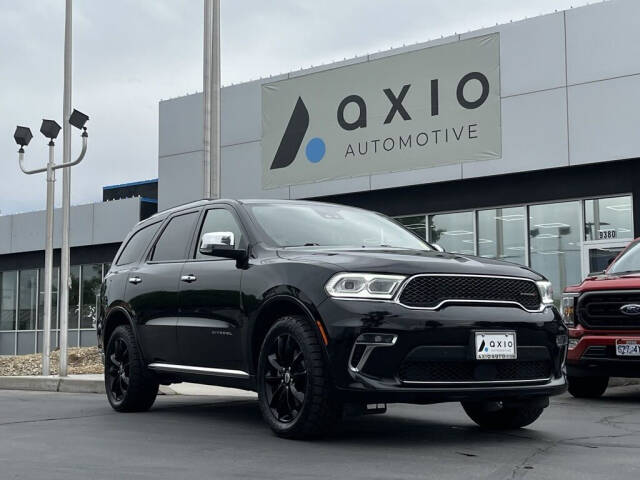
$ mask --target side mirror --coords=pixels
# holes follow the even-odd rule
[[[235,259],[241,259],[245,256],[246,252],[236,249],[234,232],[210,232],[203,234],[200,243],[199,252],[204,255]]]
[[[592,272],[588,273],[587,277],[596,277],[605,274],[605,271],[594,271],[596,272]]]
[[[438,244],[432,244],[432,245],[436,251],[441,252],[445,252],[445,249],[441,246]]]

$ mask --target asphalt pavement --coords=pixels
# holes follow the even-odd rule
[[[539,421],[528,428],[509,433],[486,432],[476,427],[466,416],[458,403],[427,406],[390,405],[387,414],[348,419],[331,437],[313,441],[292,441],[276,438],[262,421],[254,397],[229,397],[173,395],[160,396],[151,412],[139,414],[119,414],[112,411],[103,395],[0,390],[0,480],[15,479],[155,479],[314,479],[318,478],[355,479],[546,479],[637,478],[640,474],[640,385],[610,389],[604,398],[597,400],[577,400],[565,395],[555,399]]]

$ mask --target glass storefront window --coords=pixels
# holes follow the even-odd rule
[[[54,267],[53,271],[52,294],[52,324],[51,322],[52,329],[58,329],[58,303],[59,271],[59,267]],[[41,330],[44,329],[44,318],[45,280],[44,269],[39,269],[39,298],[38,319],[37,328]]]
[[[565,286],[579,283],[581,279],[581,266],[580,201],[550,204],[534,205],[529,208],[530,222],[530,235],[531,267],[544,275],[552,282],[554,289],[554,298],[559,299]]]
[[[102,264],[82,265],[82,303],[80,321],[80,328],[95,328],[97,316],[97,302],[99,297],[102,279]]]
[[[71,286],[69,293],[69,311],[68,328],[69,330],[78,328],[78,324],[80,304],[80,266],[76,265],[72,265],[70,268]]]
[[[38,269],[32,270],[23,270],[19,272],[18,305],[18,330],[35,330],[36,326],[36,316],[38,297]]]
[[[406,228],[410,230],[421,238],[426,240],[426,215],[420,215],[418,216],[398,217],[394,219],[402,224]]]
[[[585,200],[585,240],[600,240],[633,239],[633,225],[632,202],[631,196],[594,199]]]
[[[6,271],[0,273],[0,330],[16,330],[16,315],[17,293],[17,271]]]
[[[474,254],[474,231],[473,212],[460,212],[456,213],[429,215],[429,241],[440,245],[448,252],[466,254]]]
[[[478,255],[487,258],[497,259],[526,265],[525,223],[526,219],[526,207],[512,207],[478,211],[477,223],[478,235]]]

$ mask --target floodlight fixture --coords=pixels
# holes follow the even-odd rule
[[[45,137],[51,140],[56,139],[61,128],[59,124],[53,120],[43,119],[40,131]]]
[[[73,126],[79,129],[83,129],[85,124],[89,119],[89,117],[75,108],[69,118],[69,123]]]
[[[28,145],[33,136],[31,132],[30,128],[22,126],[17,126],[14,134],[14,138],[17,144],[22,148]]]

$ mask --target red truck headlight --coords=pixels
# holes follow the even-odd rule
[[[561,304],[561,314],[564,324],[568,327],[575,327],[575,308],[577,299],[577,295],[573,294],[563,294]]]

